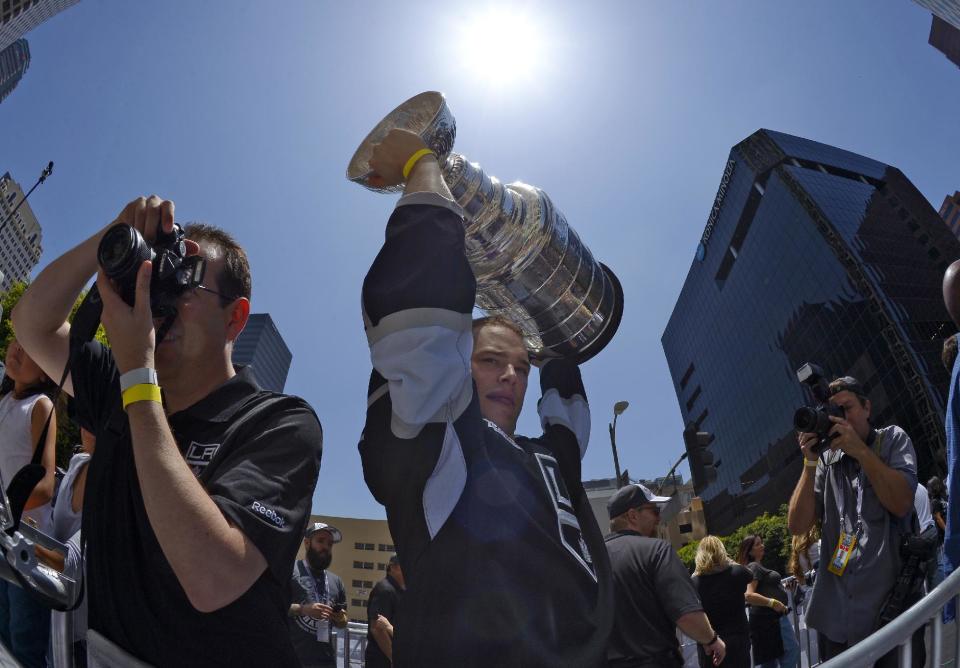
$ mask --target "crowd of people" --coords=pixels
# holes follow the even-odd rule
[[[211,226],[176,226],[173,202],[154,196],[129,202],[115,221],[45,267],[17,304],[0,401],[0,473],[7,482],[39,452],[45,473],[26,502],[24,518],[66,545],[66,551],[38,551],[51,569],[82,560],[85,570],[82,609],[53,615],[53,626],[70,620],[74,665],[333,666],[332,633],[346,624],[346,589],[329,565],[341,531],[325,523],[308,523],[322,452],[322,430],[312,407],[297,397],[262,390],[249,368],[233,368],[231,350],[249,315],[252,279],[245,252],[227,232]],[[608,502],[610,533],[600,531],[580,478],[591,418],[579,368],[569,360],[529,355],[521,328],[503,316],[473,319],[476,283],[465,255],[463,213],[444,182],[436,157],[416,134],[394,129],[373,149],[371,185],[405,187],[388,221],[385,240],[362,285],[363,322],[373,367],[359,449],[366,485],[385,509],[397,552],[368,601],[368,666],[676,667],[682,664],[677,629],[698,643],[701,666],[797,666],[800,647],[786,613],[791,601],[780,574],[766,565],[763,537],[746,536],[734,561],[715,536],[701,540],[692,577],[669,544],[654,536],[666,499],[640,484],[625,485]],[[903,537],[934,533],[942,544],[949,510],[945,485],[932,479],[926,516],[911,438],[898,426],[873,427],[868,395],[856,379],[844,376],[831,383],[831,403],[842,411],[828,437],[798,434],[804,465],[788,509],[794,552],[789,566],[824,658],[836,655],[876,630],[892,609],[891,591],[901,571]],[[48,653],[50,613],[25,590],[0,581],[0,638],[26,666],[43,666]],[[104,235],[117,227],[180,255],[156,257],[158,266],[177,261],[182,281],[159,289],[154,263],[137,259],[125,276],[108,277],[97,257]],[[66,369],[64,390],[83,440],[54,502],[52,383]],[[110,347],[73,334],[69,322],[73,303],[93,274]],[[531,439],[515,432],[532,367],[539,367],[541,436]],[[921,572],[933,587],[943,576],[934,548]]]

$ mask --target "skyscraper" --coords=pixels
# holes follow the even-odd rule
[[[931,29],[928,42],[932,46],[940,51],[953,63],[960,66],[960,29],[938,17],[939,16],[933,15]]]
[[[0,50],[4,49],[42,23],[65,9],[79,2],[79,0],[3,0],[0,12]]]
[[[950,230],[960,239],[960,191],[956,191],[952,196],[945,197],[940,209],[939,214]]]
[[[0,51],[0,103],[4,100],[15,88],[28,68],[30,60],[29,46],[26,39],[18,39],[11,45]]]
[[[835,147],[762,129],[732,148],[701,241],[662,340],[684,422],[715,435],[709,448],[719,462],[717,479],[701,488],[709,531],[724,534],[787,501],[799,475],[802,462],[792,418],[797,407],[812,403],[811,393],[798,382],[794,372],[807,361],[819,364],[829,376],[853,375],[862,382],[871,401],[875,425],[898,424],[911,436],[917,450],[921,479],[943,469],[945,438],[942,420],[949,377],[939,358],[943,338],[955,331],[942,303],[940,285],[947,264],[960,256],[960,243],[910,181],[898,169]]]
[[[42,254],[42,230],[28,202],[23,203],[11,217],[11,213],[23,198],[23,192],[19,184],[12,179],[8,171],[0,179],[0,257],[0,270],[3,274],[0,284],[0,292],[6,292],[14,282],[26,280]]]
[[[250,314],[247,325],[234,344],[232,359],[233,363],[239,365],[250,365],[257,380],[263,388],[282,393],[292,359],[292,355],[269,314]]]
[[[957,28],[960,28],[960,0],[913,0],[918,4],[926,8],[934,15]]]

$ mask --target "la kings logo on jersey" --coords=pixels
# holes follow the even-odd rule
[[[211,462],[221,445],[220,443],[212,444],[202,444],[194,441],[190,443],[185,454],[185,459],[195,476],[200,476],[203,472],[207,465]]]
[[[558,462],[551,456],[540,453],[535,453],[547,489],[554,502],[561,541],[570,553],[595,581],[597,580],[592,558],[583,536],[572,502],[569,498],[560,470]]]

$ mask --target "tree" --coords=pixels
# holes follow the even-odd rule
[[[67,396],[62,394],[56,405],[57,435],[57,465],[66,468],[72,453],[73,446],[80,442],[79,428],[69,418],[67,412]],[[28,286],[27,282],[16,282],[0,299],[0,307],[2,311],[0,318],[0,359],[5,360],[7,350],[11,341],[15,337],[10,317],[11,313]],[[88,291],[84,291],[79,296],[71,309],[70,318],[71,323]],[[104,344],[108,344],[107,336],[101,324],[96,331],[95,339]],[[58,383],[60,379],[58,375],[53,381]]]
[[[731,558],[736,560],[742,540],[749,535],[757,535],[762,538],[765,548],[765,552],[762,562],[764,566],[785,576],[787,563],[791,552],[791,539],[787,526],[787,505],[783,504],[776,515],[765,513],[748,524],[738,529],[732,534],[720,538]],[[696,551],[699,541],[694,541],[684,546],[678,551],[678,555],[691,572],[694,568]]]

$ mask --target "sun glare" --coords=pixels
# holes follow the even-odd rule
[[[455,45],[466,73],[483,83],[496,87],[535,79],[542,74],[544,57],[544,42],[538,22],[528,15],[513,9],[501,8],[489,8],[464,17],[458,28],[459,37]]]

